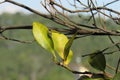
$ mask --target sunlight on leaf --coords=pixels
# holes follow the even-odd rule
[[[91,66],[96,69],[104,72],[106,66],[106,62],[104,54],[100,53],[94,53],[90,55],[89,56],[89,60],[88,61]]]
[[[44,25],[38,22],[34,22],[33,25],[33,34],[35,38],[36,41],[45,49],[52,53],[55,58],[55,55],[53,45],[52,39],[50,37],[48,32],[48,28]]]
[[[64,54],[63,54],[65,46],[65,45],[68,41],[68,39],[65,35],[60,33],[56,31],[52,31],[52,38],[54,45],[54,47],[56,51],[63,60],[64,58]]]
[[[70,48],[74,39],[75,35],[69,40],[68,39],[66,35],[65,37],[65,35],[60,33],[56,31],[51,31],[52,34],[50,38],[50,36],[48,28],[44,25],[40,23],[36,22],[34,22],[33,25],[33,34],[37,42],[45,49],[52,53],[53,53],[54,58],[56,59],[55,52],[55,50],[64,62],[65,65],[68,65],[72,58],[73,54],[72,50],[70,50]],[[64,52],[65,50],[65,54]]]
[[[52,39],[54,44],[54,48],[61,58],[64,60],[64,50],[65,46],[68,41],[67,35],[66,37],[65,35],[60,33],[56,31],[52,31]],[[73,54],[71,49],[69,52],[69,54],[67,59],[64,63],[67,65],[70,61],[71,59]]]

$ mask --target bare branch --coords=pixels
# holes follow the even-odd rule
[[[114,0],[104,5],[104,7],[105,7],[118,1],[120,1],[120,0]]]
[[[89,12],[92,10],[97,10],[95,9],[102,10],[106,10],[117,14],[120,15],[120,12],[116,11],[112,9],[107,8],[103,6],[104,7],[97,7],[91,8],[91,10],[90,9],[78,10],[70,10],[58,4],[58,3],[53,2],[51,3],[59,7],[64,10],[65,10],[71,13],[84,12]]]
[[[92,31],[80,29],[79,30],[77,29],[78,30],[78,34],[76,35],[102,35],[103,36],[107,35],[120,36],[120,33],[111,31],[106,32],[104,31],[100,31],[98,30]],[[0,31],[0,33],[3,33],[4,31],[11,30],[15,30],[19,29],[17,30],[22,29],[31,30],[32,29],[32,25],[27,25],[29,26],[11,26],[2,28],[1,26]],[[59,28],[53,28],[49,27],[49,29],[53,29],[60,32],[67,34],[65,35],[70,35],[75,33],[74,29],[66,29],[68,30],[64,29],[60,30]]]
[[[116,75],[118,73],[120,64],[120,56],[119,58],[116,69]]]
[[[7,37],[2,34],[0,35],[2,36],[1,39],[13,41],[21,43],[31,43],[35,40],[29,41],[24,41],[16,39],[10,38]]]
[[[45,14],[39,12],[27,6],[16,2],[11,0],[6,0],[6,2],[8,2],[21,7],[27,10],[29,10],[29,11],[41,16],[45,17],[46,18],[51,18],[51,17]]]

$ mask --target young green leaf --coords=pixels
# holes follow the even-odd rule
[[[64,52],[65,45],[68,41],[68,39],[65,35],[60,33],[56,31],[52,31],[52,39],[54,44],[54,48],[61,58],[64,59],[63,51]]]
[[[114,76],[112,80],[120,80],[120,72],[118,73]]]
[[[73,54],[72,50],[70,50],[67,58],[64,62],[65,65],[68,65],[70,62],[73,56]]]
[[[104,71],[106,66],[106,62],[104,54],[100,53],[94,53],[90,55],[89,56],[89,60],[88,61],[91,66],[96,69],[102,71]]]
[[[66,37],[65,35],[60,33],[56,31],[52,31],[52,39],[54,44],[54,48],[60,57],[64,60],[64,50],[65,46],[68,41],[67,35]],[[70,54],[68,56],[68,61],[67,59],[64,63],[67,65],[70,61],[72,57],[73,54],[71,50],[69,52]]]
[[[66,44],[64,50],[64,61],[66,61],[68,56],[70,52],[69,52],[74,39],[77,34],[77,31],[72,37]]]
[[[32,29],[34,37],[37,42],[45,49],[52,53],[55,59],[55,55],[53,45],[52,39],[50,37],[48,32],[48,28],[44,25],[38,22],[34,22],[33,25],[33,31]]]

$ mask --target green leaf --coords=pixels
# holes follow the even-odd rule
[[[64,61],[66,61],[68,56],[70,52],[69,52],[72,44],[76,35],[77,35],[77,31],[67,43],[66,43],[64,51]]]
[[[112,80],[120,80],[120,72],[118,73],[114,76]]]
[[[106,66],[106,62],[104,54],[100,53],[94,53],[90,55],[89,54],[89,58],[88,61],[91,66],[96,69],[102,71],[104,71]]]
[[[68,39],[65,35],[60,33],[56,31],[52,31],[52,39],[54,44],[54,48],[59,55],[63,60],[64,56],[63,53],[64,51],[65,45],[68,41]]]
[[[69,52],[69,54],[67,58],[64,62],[65,65],[68,65],[70,62],[73,56],[73,53],[71,49]]]
[[[65,46],[68,41],[67,35],[66,37],[64,34],[63,34],[56,31],[52,31],[52,39],[54,44],[54,48],[58,54],[62,59],[63,61],[64,59],[64,50]],[[69,64],[69,63],[71,59],[73,54],[72,50],[69,51],[68,59],[64,62],[66,65]]]
[[[33,29],[32,30],[35,40],[45,49],[52,53],[55,58],[54,48],[53,47],[53,43],[51,37],[49,35],[48,28],[44,25],[38,22],[34,22],[33,25]]]

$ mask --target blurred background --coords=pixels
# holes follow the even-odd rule
[[[54,64],[52,61],[51,55],[45,50],[38,45],[34,40],[33,35],[31,30],[9,30],[4,32],[4,35],[8,37],[9,38],[17,39],[23,41],[34,41],[31,43],[20,43],[18,42],[1,39],[0,40],[0,80],[74,80],[75,78],[75,76],[70,72]],[[83,66],[91,70],[91,68],[88,64],[87,59],[87,57],[81,58],[81,55],[91,53],[96,51],[97,50],[103,49],[106,47],[111,45],[111,43],[107,36],[88,36],[90,37],[85,37],[77,39],[73,42],[72,49],[74,53],[74,54],[71,64],[70,62],[70,67],[74,69],[75,70],[79,70],[79,67]],[[58,27],[62,28],[63,26],[57,24],[34,14],[26,14],[18,12],[13,14],[8,13],[4,13],[0,15],[0,22],[1,26],[7,27],[12,26],[31,25],[34,21],[38,21],[50,27]],[[116,65],[119,56],[118,55],[120,54],[116,54],[112,55],[106,55],[106,56],[108,63],[112,65],[112,67],[116,67],[115,63]],[[114,26],[117,26],[109,20],[108,19],[107,24],[110,28],[114,28]],[[69,16],[76,20],[81,21],[82,23],[86,22],[84,20],[80,19],[82,20],[77,19],[75,16]],[[119,37],[114,37],[114,40],[119,41]],[[111,51],[116,49],[116,47],[112,47],[114,48],[110,49]],[[113,71],[108,69],[108,70],[111,74]],[[88,16],[83,16],[83,19],[86,17]],[[115,59],[112,58],[115,57]]]
[[[70,72],[56,65],[52,62],[51,54],[39,46],[34,40],[33,35],[31,30],[8,30],[4,32],[4,35],[9,38],[16,39],[23,41],[34,41],[31,43],[21,43],[13,41],[8,40],[0,39],[0,80],[75,80],[76,78],[76,76]],[[89,37],[78,38],[80,39],[75,39],[72,46],[72,51],[73,49],[74,54],[73,58],[70,64],[70,67],[75,70],[78,70],[78,72],[81,68],[81,66],[91,71],[97,71],[90,67],[90,66],[87,61],[87,57],[80,57],[84,54],[88,54],[96,51],[97,50],[101,50],[105,48],[106,47],[111,46],[112,43],[111,42],[108,37],[109,36],[87,36]],[[51,21],[44,18],[31,13],[26,11],[26,10],[19,8],[7,3],[4,4],[6,5],[2,4],[0,6],[1,7],[0,14],[0,26],[5,27],[15,26],[32,25],[32,24],[34,21],[38,21],[48,26],[49,27],[56,27],[63,28],[64,26],[59,25]],[[119,57],[117,53],[117,52],[114,54],[112,54],[106,55],[106,59],[111,66],[112,68],[116,68],[116,65]],[[92,21],[88,21],[84,20],[89,16],[81,14],[82,17],[80,18],[74,15],[70,15],[69,17],[71,17],[74,21],[86,24],[91,24]],[[120,26],[117,25],[112,21],[108,19],[106,19],[106,25],[109,26],[109,29],[119,29]],[[30,7],[37,9],[35,10],[42,9],[40,8],[39,7],[40,2],[36,2],[34,3],[38,5],[36,6],[34,5]],[[30,6],[32,1],[28,1],[28,5],[27,2],[22,2],[23,0],[20,2],[29,6],[29,4]],[[120,38],[116,36],[117,37],[112,36],[116,42],[119,42]],[[107,68],[106,69],[107,71],[111,73],[114,73],[114,70]],[[117,49],[116,47],[113,47],[109,49],[109,51],[113,51]],[[97,22],[99,25],[99,18]],[[120,8],[116,8],[114,9],[118,9]],[[118,5],[114,6],[117,7],[117,6]]]

